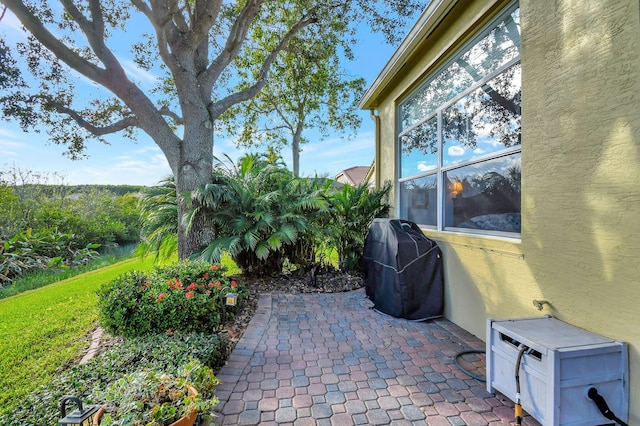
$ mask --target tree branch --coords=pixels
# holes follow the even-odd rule
[[[30,33],[42,44],[64,62],[72,68],[93,81],[100,82],[103,76],[105,70],[88,61],[69,48],[51,33],[34,14],[25,5],[21,0],[2,0],[5,5],[12,11]]]
[[[163,116],[171,117],[176,125],[180,125],[184,124],[184,119],[173,111],[170,110],[167,106],[163,106],[159,111]]]
[[[190,43],[194,46],[198,46],[202,42],[206,41],[209,31],[218,18],[222,7],[222,1],[218,0],[207,0],[204,5],[198,8],[192,18],[193,20]],[[196,8],[200,3],[201,2],[196,2]]]
[[[258,77],[256,83],[244,90],[232,94],[214,103],[211,103],[208,108],[213,120],[217,119],[222,113],[235,104],[248,100],[256,96],[266,83],[268,74],[271,66],[281,51],[285,48],[288,43],[299,31],[312,24],[317,22],[317,18],[313,17],[308,17],[297,22],[282,39],[278,45],[270,52],[262,66]]]
[[[133,116],[126,117],[107,126],[96,126],[86,120],[76,111],[56,101],[52,97],[45,95],[36,95],[30,99],[42,99],[44,108],[53,108],[59,113],[67,115],[71,118],[80,126],[91,133],[96,136],[102,136],[108,134],[112,134],[130,127],[139,127],[137,118]]]
[[[106,45],[104,41],[105,35],[105,29],[101,6],[99,0],[90,0],[90,11],[92,18],[91,22],[84,16],[71,0],[60,0],[62,4],[74,21],[78,24],[85,35],[93,51],[109,72],[107,73],[102,73],[102,77],[109,77],[110,80],[118,80],[122,79],[126,80],[126,73],[118,60],[111,50]],[[101,78],[99,82],[104,82]]]
[[[212,87],[215,82],[226,68],[235,58],[239,54],[245,38],[253,20],[259,11],[264,0],[249,0],[236,20],[230,32],[223,50],[212,62],[204,74],[201,83],[207,87]]]
[[[521,115],[521,107],[512,101],[506,98],[499,93],[487,82],[481,88],[495,103],[499,105],[505,110],[510,112],[515,115]],[[479,81],[481,79],[479,73],[473,69],[473,68],[466,60],[459,58],[457,62],[475,81]]]
[[[171,19],[171,15],[168,11],[164,16],[159,16],[145,3],[141,0],[131,0],[132,4],[145,15],[154,28],[158,47],[159,53],[163,61],[175,76],[178,66],[177,61],[168,48],[168,41],[166,37],[166,33],[173,33],[176,29]]]

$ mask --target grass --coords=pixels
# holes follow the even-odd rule
[[[20,403],[21,398],[42,384],[48,382],[57,371],[78,357],[80,350],[88,344],[84,336],[97,325],[96,291],[102,283],[110,281],[122,273],[133,269],[148,270],[154,266],[152,257],[143,258],[135,257],[34,290],[0,300],[0,389],[4,389],[0,396],[0,413],[7,413]]]
[[[36,271],[25,276],[17,280],[11,284],[0,288],[0,299],[2,299],[19,294],[26,291],[43,287],[52,283],[56,282],[113,264],[127,257],[112,255],[104,255],[95,259],[85,266],[76,267],[65,269],[54,270]]]

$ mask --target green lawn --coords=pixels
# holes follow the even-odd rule
[[[3,391],[0,395],[0,413],[9,412],[20,403],[20,398],[51,378],[57,370],[78,357],[80,349],[88,344],[83,337],[97,325],[96,291],[102,284],[131,269],[148,270],[153,267],[153,259],[150,255],[143,260],[137,257],[55,283],[45,287],[0,300],[0,387]]]

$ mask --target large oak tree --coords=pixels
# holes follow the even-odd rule
[[[0,104],[4,118],[18,120],[24,129],[47,127],[50,141],[66,145],[68,155],[75,159],[84,155],[86,139],[117,133],[133,136],[136,129],[147,133],[164,153],[175,177],[181,218],[188,203],[183,194],[210,182],[212,169],[214,125],[217,119],[231,107],[255,97],[264,86],[272,64],[294,37],[306,28],[316,28],[311,34],[322,37],[324,32],[344,31],[343,36],[353,33],[357,24],[367,22],[373,30],[384,30],[389,38],[396,37],[399,24],[422,5],[409,0],[59,0],[0,0],[19,19],[28,35],[28,40],[11,47],[7,39],[0,35]],[[179,257],[185,258],[213,239],[213,231],[203,218],[188,231],[181,220],[178,232]],[[237,72],[235,60],[257,46],[265,50],[258,65],[260,72],[236,90],[230,90],[241,74]],[[157,89],[145,90],[126,73],[124,60],[131,56],[140,68],[162,74]],[[78,76],[88,80],[106,91],[100,94],[79,90]],[[251,43],[251,37],[260,37],[261,43]],[[128,42],[128,50],[121,50],[123,41]]]

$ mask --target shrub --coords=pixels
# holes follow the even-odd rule
[[[323,190],[319,185],[312,187],[283,167],[261,159],[256,155],[248,155],[239,159],[237,165],[218,163],[213,170],[212,182],[192,192],[191,199],[194,206],[186,217],[190,225],[198,215],[203,215],[214,224],[217,236],[199,255],[203,259],[218,262],[223,252],[228,252],[244,273],[262,276],[280,273],[289,250],[292,254],[299,237],[311,231],[310,216],[317,212],[326,210],[327,204]],[[293,263],[299,263],[297,258]]]
[[[59,374],[49,383],[41,387],[24,398],[16,409],[9,414],[0,417],[0,424],[28,426],[32,425],[55,424],[59,417],[58,402],[63,395],[75,395],[88,404],[104,404],[104,391],[125,374],[132,374],[142,368],[146,371],[153,371],[174,376],[178,374],[185,364],[192,363],[192,358],[197,354],[200,363],[214,370],[222,366],[228,355],[228,343],[216,335],[206,334],[173,334],[157,335],[128,339],[112,347],[87,363],[70,368]]]
[[[340,191],[333,192],[329,197],[329,202],[331,206],[330,222],[327,228],[329,236],[329,246],[336,249],[338,253],[340,270],[362,271],[364,267],[363,258],[364,244],[369,227],[374,218],[387,216],[390,206],[387,199],[392,185],[388,182],[380,189],[371,189],[366,182],[358,186],[344,185]]]
[[[231,317],[237,308],[224,306],[223,299],[228,292],[235,292],[239,294],[239,302],[246,293],[246,289],[224,276],[226,268],[221,265],[198,261],[198,262],[181,261],[171,265],[157,268],[149,274],[134,271],[124,274],[100,288],[98,292],[99,298],[98,303],[101,325],[110,332],[127,336],[137,336],[161,333],[184,332],[211,332],[220,324],[226,315]]]

